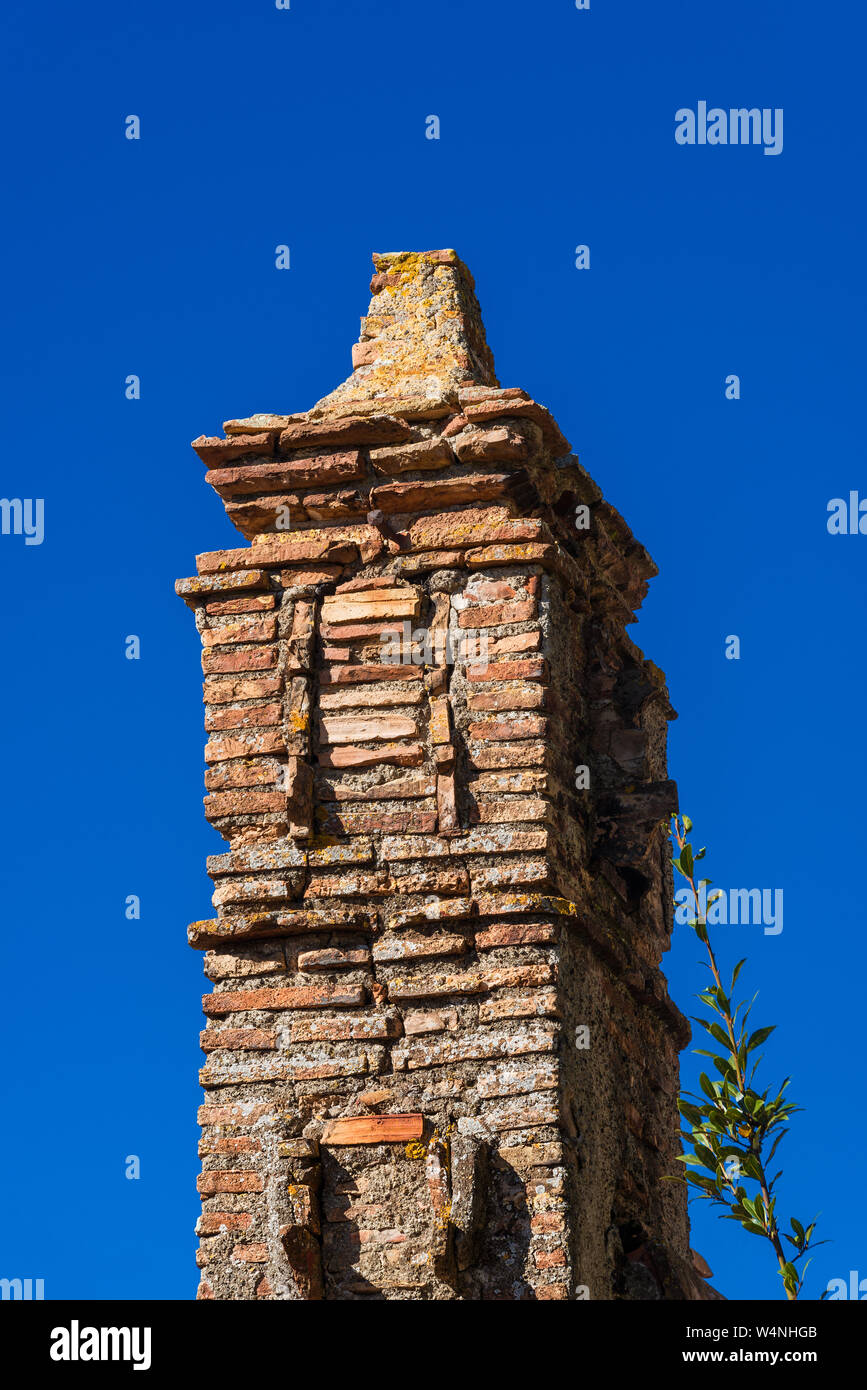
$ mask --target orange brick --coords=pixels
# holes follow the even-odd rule
[[[197,1189],[202,1196],[219,1193],[235,1193],[260,1192],[264,1190],[263,1179],[259,1174],[247,1171],[211,1171],[200,1174],[197,1180]]]
[[[528,599],[523,601],[486,606],[470,606],[459,614],[458,623],[461,628],[477,628],[497,626],[528,621],[535,617],[537,607],[535,599]]]
[[[266,1263],[269,1257],[267,1244],[263,1243],[252,1243],[248,1244],[239,1244],[234,1247],[232,1253],[233,1258],[249,1263]]]
[[[203,1012],[211,1017],[238,1011],[322,1008],[329,1007],[356,1007],[365,1003],[365,992],[362,986],[323,985],[291,988],[265,988],[237,991],[222,991],[203,996],[202,1001]]]
[[[471,681],[487,681],[517,679],[547,679],[547,661],[543,658],[530,658],[530,659],[470,666],[467,670],[467,679]]]
[[[242,1231],[248,1229],[253,1221],[253,1216],[248,1213],[220,1212],[204,1212],[199,1218],[197,1225],[198,1234],[203,1235],[218,1234],[223,1227],[228,1231]]]
[[[542,1212],[532,1218],[531,1223],[531,1232],[538,1234],[546,1234],[559,1232],[563,1230],[565,1225],[564,1218],[559,1212]]]
[[[556,1249],[549,1251],[536,1251],[534,1254],[534,1263],[537,1268],[544,1269],[555,1267],[560,1267],[566,1264],[565,1252],[561,1249]]]

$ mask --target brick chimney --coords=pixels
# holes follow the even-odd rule
[[[221,1299],[565,1300],[708,1297],[690,1261],[684,1189],[660,1179],[678,1168],[678,1052],[690,1035],[658,969],[673,917],[665,822],[677,799],[666,771],[666,721],[673,716],[662,675],[626,635],[655,566],[579,463],[549,412],[520,389],[498,387],[471,275],[452,250],[379,255],[350,378],[308,412],[227,421],[224,436],[193,443],[245,546],[198,556],[196,577],[177,581],[202,636],[207,760],[205,813],[229,847],[208,861],[216,917],[189,927],[213,987],[205,997],[199,1298]]]

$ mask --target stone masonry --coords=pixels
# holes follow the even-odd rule
[[[473,1300],[703,1298],[709,1293],[690,1262],[684,1189],[660,1179],[678,1169],[678,1053],[690,1035],[658,969],[673,919],[665,820],[678,803],[666,770],[666,725],[673,715],[662,675],[627,636],[655,565],[578,462],[550,413],[520,389],[498,387],[470,273],[452,251],[376,255],[371,300],[348,380],[306,413],[235,419],[193,445],[245,546],[198,556],[196,577],[177,581],[203,639],[206,815],[229,847],[208,861],[216,917],[189,927],[212,989],[204,996],[200,1299]]]

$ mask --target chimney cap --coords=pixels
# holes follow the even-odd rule
[[[347,380],[317,403],[311,415],[346,413],[348,407],[384,397],[445,398],[470,385],[497,386],[492,353],[488,347],[473,278],[453,248],[424,251],[373,252],[374,275],[370,284],[371,302],[352,353],[353,370]]]

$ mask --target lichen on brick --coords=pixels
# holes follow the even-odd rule
[[[308,411],[227,420],[224,438],[202,434],[194,445],[246,546],[198,556],[198,576],[177,583],[202,636],[207,743],[206,814],[229,848],[210,860],[216,917],[190,926],[190,943],[206,952],[202,1138],[201,1297],[224,1299],[548,1300],[636,1298],[638,1285],[665,1299],[707,1296],[689,1261],[686,1209],[680,1190],[661,1182],[677,1150],[677,1059],[689,1026],[668,999],[658,964],[670,938],[671,888],[660,823],[677,800],[664,763],[668,699],[663,676],[626,635],[655,566],[577,462],[551,414],[520,388],[498,388],[471,275],[454,251],[375,254],[372,299],[349,378]],[[574,507],[587,501],[591,529],[575,530]],[[576,786],[576,767],[589,768],[589,787]]]

